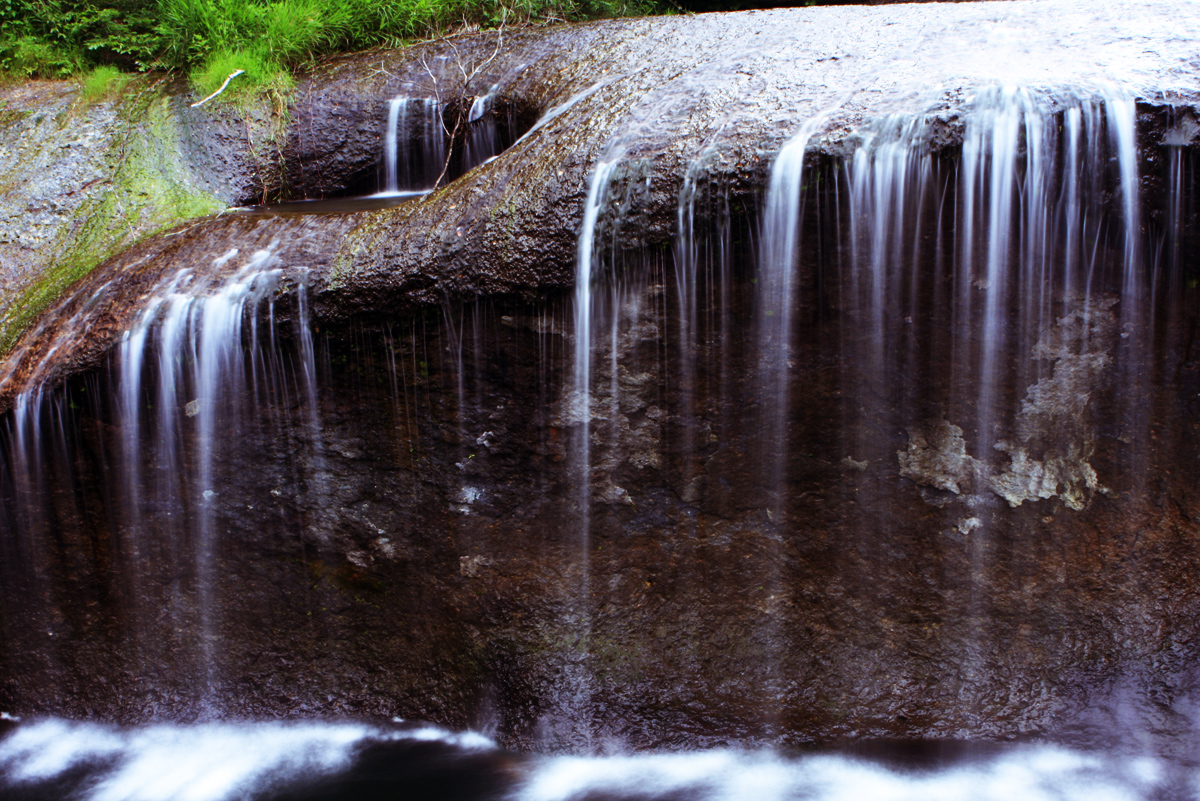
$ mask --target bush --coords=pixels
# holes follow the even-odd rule
[[[443,0],[81,0],[0,0],[0,69],[27,75],[61,76],[108,63],[126,69],[192,69],[205,76],[214,70],[217,59],[227,63],[230,53],[247,54],[247,74],[292,68],[326,54],[386,45],[393,46],[460,27],[483,27],[647,13],[657,0]]]
[[[24,35],[0,39],[0,68],[11,75],[19,77],[38,77],[51,78],[68,76],[80,70],[83,66],[83,61],[77,54],[66,51],[32,35]]]
[[[0,68],[32,75],[59,76],[77,72],[89,65],[116,64],[127,69],[148,67],[160,42],[160,35],[154,31],[157,0],[117,0],[74,2],[58,0],[0,0]]]

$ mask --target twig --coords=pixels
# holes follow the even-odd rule
[[[228,86],[232,79],[246,72],[241,69],[237,69],[227,77],[219,89],[207,97],[195,103],[191,104],[191,107],[197,107],[202,105],[221,94]]]
[[[502,50],[505,21],[507,17],[507,9],[505,9],[506,13],[498,30],[498,36],[496,48],[490,57],[477,67],[473,71],[468,79],[468,82],[472,80],[498,56]]]
[[[438,79],[426,59],[426,55],[421,55],[420,62],[426,73],[429,75],[432,87],[433,94],[440,104],[441,101],[440,94],[438,88]]]
[[[455,127],[450,134],[450,145],[447,149],[446,156],[440,173],[434,183],[434,189],[438,188],[448,171],[454,148],[454,144],[461,129],[465,115],[462,108],[462,102],[458,103]]]
[[[381,74],[391,78],[395,77],[392,73],[388,72],[384,66],[384,62],[382,59],[379,68],[373,68],[373,73],[377,75]]]
[[[464,77],[463,87],[464,95],[470,88],[471,82],[502,52],[504,27],[507,16],[507,8],[506,13],[499,28],[496,48],[489,58],[474,68],[472,72],[468,75],[460,57],[456,59],[458,66]],[[458,104],[455,126],[453,131],[449,133],[450,144],[440,173],[434,184],[434,189],[438,188],[448,172],[454,148],[454,144],[463,125],[465,117],[462,100]],[[458,52],[457,47],[451,44],[457,56]],[[445,130],[445,122],[443,118],[442,123],[443,130]]]

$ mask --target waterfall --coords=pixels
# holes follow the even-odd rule
[[[410,98],[404,97],[395,97],[390,102],[385,135],[383,156],[384,160],[384,188],[382,194],[392,194],[399,191],[399,138],[401,129],[407,131],[407,112]]]
[[[1117,94],[1055,97],[1025,89],[1007,88],[980,93],[965,118],[964,144],[956,175],[936,163],[929,150],[931,118],[894,118],[879,123],[846,166],[851,218],[848,326],[844,334],[850,382],[866,407],[849,427],[864,430],[870,418],[899,403],[900,416],[942,416],[968,442],[968,452],[941,485],[955,493],[994,492],[1014,505],[1063,493],[1068,505],[1079,508],[1099,486],[1083,464],[1030,464],[1025,444],[1057,433],[1040,428],[1052,411],[1042,407],[1067,378],[1093,381],[1134,342],[1115,353],[1093,338],[1111,329],[1109,308],[1118,303],[1125,339],[1142,340],[1141,326],[1123,321],[1143,320],[1142,268],[1132,103]],[[948,376],[903,374],[925,361],[950,366]],[[1114,188],[1121,201],[1113,207],[1103,206],[1104,187]],[[1062,348],[1086,360],[1086,366],[1074,365]],[[920,266],[933,261],[935,269],[923,275]],[[872,458],[890,458],[877,448]]]
[[[574,536],[578,578],[570,592],[574,595],[567,603],[571,627],[578,644],[578,655],[565,670],[564,685],[558,692],[562,699],[553,719],[544,720],[541,738],[548,742],[572,742],[591,750],[592,682],[588,657],[592,613],[590,601],[591,582],[592,451],[593,390],[592,385],[593,354],[596,333],[593,329],[597,272],[596,232],[599,216],[603,210],[609,181],[620,160],[619,156],[599,161],[591,174],[578,243],[574,297],[574,351],[571,382],[564,415],[572,426],[570,464],[574,514]]]
[[[274,403],[295,390],[309,412],[309,438],[319,451],[315,365],[303,283],[296,287],[297,365],[279,360],[275,306],[283,272],[270,246],[245,256],[235,248],[213,259],[206,273],[187,266],[167,275],[141,298],[142,309],[114,352],[112,372],[115,379],[110,402],[98,389],[88,403],[113,407],[119,431],[115,472],[108,484],[121,511],[121,557],[128,600],[127,621],[142,669],[151,673],[169,650],[191,650],[200,715],[220,715],[222,701],[216,665],[221,636],[217,593],[222,530],[221,504],[230,478],[219,466],[232,437],[248,434],[263,423],[245,415],[245,399]],[[76,403],[36,386],[19,397],[8,436],[12,446],[6,471],[15,488],[11,531],[27,543],[26,558],[45,563],[38,544],[51,537],[58,511],[48,493],[35,483],[48,472],[41,463],[45,453],[70,453],[78,436],[62,425],[50,426],[38,418],[62,416],[62,405]],[[174,642],[149,641],[143,636],[153,620],[164,614],[176,620]],[[192,576],[188,587],[156,584],[173,572]],[[54,472],[71,469],[62,460]],[[266,340],[258,322],[266,318]]]
[[[873,127],[844,168],[851,225],[842,339],[844,390],[857,400],[845,423],[847,458],[865,466],[895,464],[935,502],[958,510],[954,527],[966,540],[972,563],[971,626],[960,652],[965,676],[977,680],[991,657],[987,585],[996,566],[993,543],[1001,509],[1058,497],[1069,510],[1082,510],[1119,475],[1101,475],[1092,464],[1097,439],[1090,422],[1095,399],[1119,376],[1132,464],[1141,464],[1146,423],[1136,371],[1145,360],[1146,320],[1132,103],[1119,94],[1104,91],[1056,96],[1029,89],[1008,87],[981,91],[965,116],[964,145],[955,170],[933,156],[929,143],[938,120],[925,115],[886,118]],[[906,432],[907,443],[894,443],[865,433],[888,429]],[[865,547],[881,534],[868,525],[860,535]],[[1105,205],[1108,192],[1120,201]]]
[[[699,159],[689,167],[682,186],[676,211],[677,231],[673,248],[674,264],[673,281],[678,312],[676,333],[679,367],[679,408],[682,421],[679,447],[685,457],[680,476],[684,500],[693,503],[713,488],[702,478],[696,438],[701,419],[698,400],[703,389],[715,390],[723,400],[731,400],[728,376],[734,310],[732,292],[734,277],[733,233],[728,188],[705,181],[703,159]],[[719,355],[717,364],[701,366],[706,353]]]
[[[759,701],[768,736],[776,735],[779,729],[778,710],[786,694],[782,670],[788,636],[781,613],[787,590],[779,565],[785,552],[782,543],[790,531],[787,503],[788,462],[794,446],[788,430],[796,359],[793,347],[798,288],[798,273],[806,196],[804,181],[811,171],[805,156],[812,141],[841,102],[805,120],[796,133],[785,143],[772,165],[756,258],[753,319],[754,386],[759,398],[755,420],[759,433],[754,448],[758,458],[758,473],[766,535],[763,548],[770,554],[767,570],[760,578],[766,591],[766,612],[755,627],[755,638],[762,643],[766,659]]]
[[[571,398],[572,416],[579,424],[575,452],[577,461],[579,502],[581,511],[581,531],[583,554],[587,553],[590,499],[590,438],[592,392],[591,385],[592,373],[594,294],[596,279],[596,229],[600,213],[603,209],[608,183],[620,161],[620,156],[598,162],[591,176],[579,241],[575,288],[575,345]]]
[[[494,107],[497,96],[498,85],[494,85],[483,95],[477,96],[472,102],[467,116],[463,172],[467,171],[485,162],[499,153],[502,148],[499,139],[499,125]]]
[[[437,98],[415,98],[401,95],[393,98],[389,104],[383,156],[384,165],[383,196],[410,191],[431,189],[445,166],[448,135],[443,118],[444,106]]]
[[[789,447],[787,425],[791,384],[793,320],[796,286],[796,273],[802,229],[806,149],[834,109],[805,120],[798,132],[785,144],[772,166],[764,216],[756,289],[756,319],[759,368],[758,385],[763,393],[761,458],[763,467],[763,485],[769,495],[767,511],[777,526],[782,524],[785,463]]]
[[[227,214],[178,226],[104,262],[31,331],[3,381],[26,388],[0,422],[0,731],[28,738],[0,742],[0,781],[93,788],[141,781],[142,734],[230,759],[269,724],[219,725],[217,719],[405,716],[494,732],[508,753],[482,747],[511,798],[833,796],[874,788],[898,796],[1011,794],[1014,774],[1048,797],[1095,787],[1138,798],[1160,792],[1157,758],[1187,772],[1176,731],[1194,734],[1182,694],[1199,647],[1189,627],[1197,504],[1189,492],[1200,423],[1193,155],[1200,138],[1192,111],[1153,105],[1127,75],[1119,86],[1086,78],[1088,63],[1057,84],[1038,84],[1040,68],[1003,74],[1009,85],[953,72],[935,52],[941,16],[966,15],[973,43],[1018,32],[972,27],[1000,5],[865,11],[822,9],[798,35],[782,10],[712,22],[686,59],[672,52],[692,18],[631,38],[625,65],[573,61],[563,48],[535,48],[466,70],[491,48],[460,49],[464,96],[445,96],[446,72],[419,90],[419,65],[371,75],[383,98],[341,102],[360,87],[309,90],[320,116],[356,124],[352,149],[332,130],[297,142],[360,180],[378,165],[383,195],[429,186],[489,158],[529,111],[550,108],[522,146],[407,209],[299,216]],[[386,725],[328,722],[266,754],[223,789],[226,796],[333,791],[340,766],[387,762]],[[895,76],[860,57],[889,42],[891,17],[924,37]],[[804,749],[839,742],[886,748],[906,768]],[[1062,745],[1101,743],[1102,752],[994,746],[1025,733]],[[75,749],[60,772],[29,767],[57,741]],[[13,721],[41,711],[142,727]],[[868,38],[825,48],[824,25]],[[938,79],[913,87],[921,65]]]
[[[499,85],[493,85],[485,94],[474,97],[458,125],[449,125],[445,117],[455,106],[435,97],[396,96],[389,101],[382,156],[381,197],[431,189],[446,168],[445,182],[497,156],[512,139],[511,121],[502,119],[496,108]],[[461,135],[451,142],[454,127],[461,127]]]

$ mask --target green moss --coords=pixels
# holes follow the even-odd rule
[[[615,678],[618,682],[641,681],[645,675],[646,655],[635,645],[624,645],[600,633],[560,627],[557,621],[553,629],[544,628],[539,631],[537,639],[530,641],[528,653],[540,660],[554,660],[566,658],[570,663],[587,659],[591,671],[599,678]]]
[[[188,219],[214,213],[224,206],[218,199],[191,186],[178,147],[179,138],[178,123],[164,94],[148,91],[144,80],[134,80],[134,90],[125,92],[117,103],[121,129],[108,154],[107,188],[93,193],[75,212],[73,225],[65,226],[50,251],[57,254],[41,278],[19,294],[0,320],[0,353],[7,353],[38,315],[57,300],[66,289],[108,258],[147,237]]]
[[[0,130],[21,122],[29,116],[31,112],[21,109],[11,109],[7,108],[7,102],[0,102]]]

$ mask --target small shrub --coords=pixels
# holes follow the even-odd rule
[[[79,71],[83,66],[83,60],[81,56],[35,36],[27,34],[7,41],[0,41],[0,69],[17,76],[32,78],[53,78],[66,77]]]
[[[196,91],[205,97],[218,90],[230,74],[241,69],[245,73],[232,80],[222,96],[226,99],[233,99],[251,90],[256,92],[271,89],[291,90],[291,77],[280,64],[269,59],[261,49],[257,48],[220,50],[209,56],[197,67],[190,72],[189,76]]]

